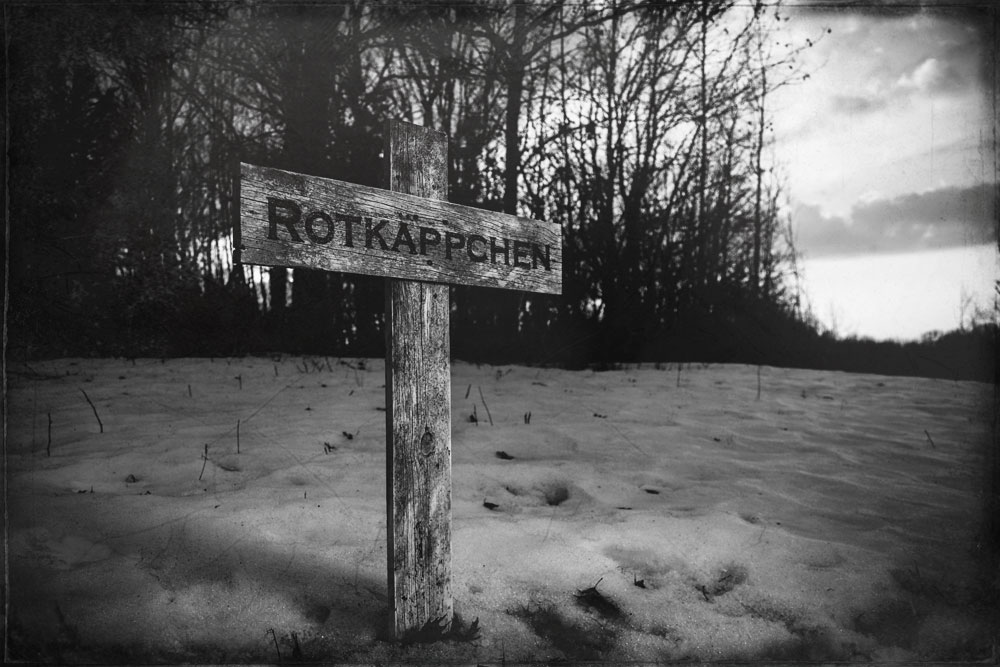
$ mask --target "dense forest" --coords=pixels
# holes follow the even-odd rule
[[[237,165],[241,161],[376,186],[380,185],[384,120],[396,117],[444,131],[450,136],[450,201],[559,223],[563,233],[563,296],[553,297],[493,289],[452,287],[452,352],[465,360],[572,365],[667,361],[738,362],[990,379],[996,328],[984,325],[910,345],[838,340],[818,327],[800,302],[796,253],[779,170],[772,158],[771,94],[800,77],[794,55],[809,44],[782,44],[775,29],[787,18],[775,3],[612,0],[598,3],[505,1],[284,3],[243,0],[235,2],[128,2],[6,5],[9,223],[7,353],[15,358],[60,355],[230,355],[274,353],[382,356],[383,281],[363,276],[232,264],[232,229],[238,218]]]

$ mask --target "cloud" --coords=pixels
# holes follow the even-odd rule
[[[996,184],[982,184],[974,187],[947,187],[924,193],[913,193],[887,200],[875,200],[856,207],[852,210],[854,222],[864,224],[907,224],[935,225],[956,222],[966,224],[972,230],[984,231],[991,229],[996,215],[995,206]]]
[[[873,112],[883,109],[887,106],[887,99],[871,96],[845,95],[834,95],[832,98],[832,110],[836,113],[857,114]]]
[[[864,253],[848,219],[837,216],[825,216],[818,205],[800,204],[793,211],[792,217],[796,231],[796,241],[798,249],[810,257]]]
[[[896,87],[904,91],[914,91],[931,94],[956,91],[961,89],[967,85],[968,79],[954,62],[946,62],[934,57],[923,59],[912,71],[903,74],[897,81]]]
[[[921,102],[930,98],[962,99],[991,88],[989,77],[992,72],[992,38],[983,35],[982,29],[968,12],[910,5],[910,13],[885,12],[883,5],[878,12],[865,14],[856,6],[844,5],[840,12],[817,15],[814,8],[798,10],[810,16],[807,25],[828,25],[833,32],[816,45],[815,62],[836,62],[837,66],[819,77],[828,84],[827,107],[832,114],[853,116],[872,115],[908,108],[913,101]]]
[[[902,252],[995,243],[997,239],[996,220],[996,184],[984,184],[965,188],[950,187],[888,199],[881,199],[856,204],[848,217],[824,215],[818,206],[799,205],[793,213],[797,231],[799,248],[811,257],[841,255]]]
[[[861,14],[882,16],[889,15],[895,16],[916,14],[928,10],[939,10],[942,6],[941,0],[791,0],[786,4],[793,8],[803,8],[818,12],[839,13],[849,11]],[[951,11],[960,10],[966,11],[979,9],[983,8],[983,0],[949,0],[947,6]]]

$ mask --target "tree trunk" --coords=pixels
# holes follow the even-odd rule
[[[285,311],[287,298],[287,270],[283,267],[271,267],[268,272],[269,276],[270,310],[275,316],[282,317]]]
[[[706,284],[706,265],[707,244],[706,233],[707,219],[705,210],[706,206],[708,167],[708,145],[707,122],[708,113],[707,90],[707,56],[708,0],[702,0],[701,6],[700,53],[700,87],[699,91],[700,141],[700,154],[698,178],[698,199],[696,245],[696,268],[695,283],[700,288]]]
[[[755,144],[754,165],[756,179],[755,190],[753,243],[753,252],[751,266],[751,290],[756,297],[760,290],[761,249],[763,224],[762,198],[763,194],[763,179],[762,156],[765,138],[766,118],[765,98],[767,90],[766,68],[761,64],[761,89],[758,113],[758,119],[757,135]]]

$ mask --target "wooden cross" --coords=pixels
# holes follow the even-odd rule
[[[385,300],[386,367],[386,475],[388,597],[391,607],[390,634],[397,638],[435,623],[450,624],[453,617],[451,582],[451,403],[448,284],[476,285],[561,294],[561,230],[558,225],[447,203],[448,179],[447,138],[444,134],[398,120],[386,123],[385,190],[241,163],[240,224],[235,228],[234,262],[271,266],[300,267],[386,277]]]

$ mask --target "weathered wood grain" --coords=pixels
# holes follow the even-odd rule
[[[451,550],[451,433],[449,311],[449,286],[440,284],[391,279],[386,280],[386,384],[388,575],[388,597],[392,606],[391,633],[397,638],[439,619],[452,621]],[[444,134],[398,121],[387,122],[386,183],[391,190],[440,199],[447,198],[447,140]]]
[[[240,222],[236,259],[242,263],[319,269],[436,282],[504,288],[560,295],[562,268],[561,229],[558,225],[412,195],[424,182],[415,174],[401,175],[398,181],[415,187],[408,190],[392,191],[241,163]]]

